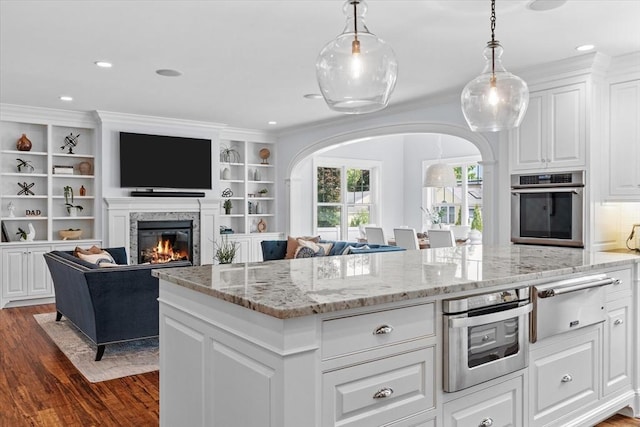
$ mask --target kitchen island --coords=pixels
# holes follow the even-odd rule
[[[638,257],[608,253],[594,253],[578,249],[509,245],[492,247],[472,246],[386,253],[157,270],[152,273],[160,279],[160,379],[160,425],[221,426],[288,426],[363,425],[416,426],[481,425],[543,425],[587,425],[628,406],[639,412],[638,319]],[[622,288],[610,290],[613,314],[624,300],[625,328],[624,338],[625,372],[616,374],[612,385],[604,376],[609,341],[616,334],[607,333],[608,321],[537,342],[530,350],[544,361],[550,351],[581,355],[561,345],[574,340],[578,349],[585,347],[584,336],[591,344],[589,357],[594,373],[588,380],[588,393],[582,387],[566,399],[570,404],[553,403],[536,405],[536,383],[531,366],[455,393],[444,393],[442,385],[443,353],[443,326],[441,300],[524,287],[555,280],[608,271],[627,275]],[[482,415],[483,407],[497,410],[493,417]],[[577,378],[572,384],[584,384]]]

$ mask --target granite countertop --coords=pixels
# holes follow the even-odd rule
[[[152,275],[168,282],[278,318],[284,319],[353,308],[500,286],[525,281],[556,277],[560,275],[590,271],[597,268],[624,265],[640,261],[637,256],[617,253],[591,252],[582,249],[518,245],[497,246],[464,246],[413,251],[350,255],[225,265],[210,265],[153,270]]]

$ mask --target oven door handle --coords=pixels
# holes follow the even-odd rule
[[[527,314],[532,311],[533,304],[529,303],[514,309],[511,309],[489,314],[470,317],[451,318],[447,321],[450,328],[472,327],[492,323],[509,319]]]
[[[561,188],[539,188],[517,189],[512,189],[511,192],[515,195],[521,193],[533,194],[546,193],[570,193],[579,194],[579,189],[573,188],[565,188],[559,187]]]
[[[592,288],[605,286],[619,282],[619,280],[614,278],[607,278],[600,280],[592,281],[584,283],[579,283],[574,285],[561,287],[553,287],[546,289],[538,289],[536,290],[538,298],[548,298],[568,293],[582,290]]]

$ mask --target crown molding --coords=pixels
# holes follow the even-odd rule
[[[611,61],[610,57],[599,52],[590,53],[547,63],[541,64],[519,71],[517,75],[524,79],[530,87],[536,85],[583,76],[588,76],[603,77],[610,65]]]
[[[218,131],[226,127],[226,124],[211,122],[206,122],[164,117],[139,115],[106,111],[96,110],[95,115],[96,119],[103,125],[136,125],[162,127],[197,129],[204,129]]]
[[[38,107],[10,104],[0,104],[0,120],[37,124],[52,124],[60,126],[91,128],[96,128],[98,124],[91,112],[85,112]]]
[[[230,127],[226,127],[221,130],[220,138],[228,140],[247,140],[253,142],[274,143],[278,140],[275,133],[260,130]]]

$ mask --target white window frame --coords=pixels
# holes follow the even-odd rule
[[[482,158],[479,154],[478,156],[453,157],[454,158],[424,160],[422,163],[422,177],[423,181],[427,169],[430,165],[438,163],[444,163],[453,167],[462,167],[464,171],[468,165],[475,165],[482,162]],[[462,195],[461,210],[461,224],[469,224],[468,181],[468,177],[463,172],[461,186]],[[440,203],[435,198],[436,189],[431,187],[423,187],[422,196],[423,207],[430,210],[434,205]],[[423,223],[423,229],[427,227],[427,223]],[[423,214],[423,222],[426,219]]]
[[[382,162],[373,160],[364,160],[345,158],[321,157],[314,157],[313,162],[313,234],[318,236],[318,228],[317,224],[318,216],[318,197],[317,190],[318,186],[317,173],[317,167],[341,168],[341,190],[342,199],[340,203],[342,210],[340,229],[339,231],[341,240],[348,240],[349,232],[348,217],[347,213],[349,204],[346,200],[347,174],[347,169],[366,169],[370,170],[370,184],[371,204],[369,221],[373,224],[382,224],[380,200],[381,200],[382,166]]]

